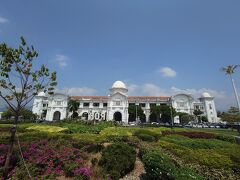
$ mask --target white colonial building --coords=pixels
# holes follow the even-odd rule
[[[201,97],[197,101],[189,94],[178,94],[171,97],[159,96],[128,96],[128,90],[125,84],[121,81],[115,81],[110,89],[110,92],[108,96],[68,96],[63,94],[57,93],[53,95],[49,96],[42,92],[38,94],[34,100],[33,107],[33,113],[37,114],[39,117],[48,121],[58,120],[62,120],[72,115],[72,113],[68,111],[68,100],[73,99],[79,101],[79,108],[77,112],[78,116],[82,119],[87,120],[98,120],[121,121],[124,123],[129,123],[129,116],[128,109],[129,105],[133,104],[137,105],[141,107],[144,113],[146,118],[146,122],[150,122],[151,108],[153,106],[157,106],[168,105],[173,107],[178,112],[183,112],[188,114],[193,115],[194,110],[198,109],[202,111],[204,116],[206,116],[209,122],[218,122],[214,99],[209,93],[203,93]]]

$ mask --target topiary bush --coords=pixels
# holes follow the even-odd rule
[[[142,129],[140,130],[135,131],[133,135],[137,136],[138,138],[144,141],[150,141],[148,142],[158,141],[160,137],[160,134],[153,132],[149,130]]]
[[[103,167],[104,171],[111,176],[112,179],[118,179],[121,177],[122,177],[134,169],[134,165],[136,160],[136,152],[134,148],[126,144],[122,143],[115,143],[110,145],[103,150],[101,160],[100,158],[99,165]]]

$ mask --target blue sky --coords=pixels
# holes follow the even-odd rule
[[[223,110],[235,103],[229,79],[220,71],[221,67],[231,64],[240,64],[240,0],[234,0],[124,0],[119,1],[113,0],[43,0],[39,1],[25,0],[1,0],[0,11],[0,41],[5,42],[12,46],[18,46],[20,36],[24,36],[29,43],[34,45],[39,53],[38,64],[47,64],[50,69],[58,71],[58,89],[63,90],[75,95],[106,95],[111,84],[116,80],[123,80],[129,87],[131,95],[170,95],[182,91],[187,91],[197,97],[206,90],[216,97],[216,104],[219,110]],[[240,68],[235,75],[236,84],[240,87]]]

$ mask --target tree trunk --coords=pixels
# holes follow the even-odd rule
[[[10,131],[11,135],[10,140],[9,146],[10,145],[8,150],[5,163],[3,171],[3,178],[4,180],[8,178],[9,169],[10,161],[12,156],[14,144],[16,131],[17,125],[16,127],[18,119],[18,114],[15,118],[15,122],[13,126]]]

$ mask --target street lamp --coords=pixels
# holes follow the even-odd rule
[[[139,103],[135,103],[136,112],[136,116],[135,120],[137,123],[138,118],[137,105],[138,107]]]
[[[171,126],[173,126],[173,118],[172,105],[172,101],[170,102],[171,104],[170,105],[171,117]]]

